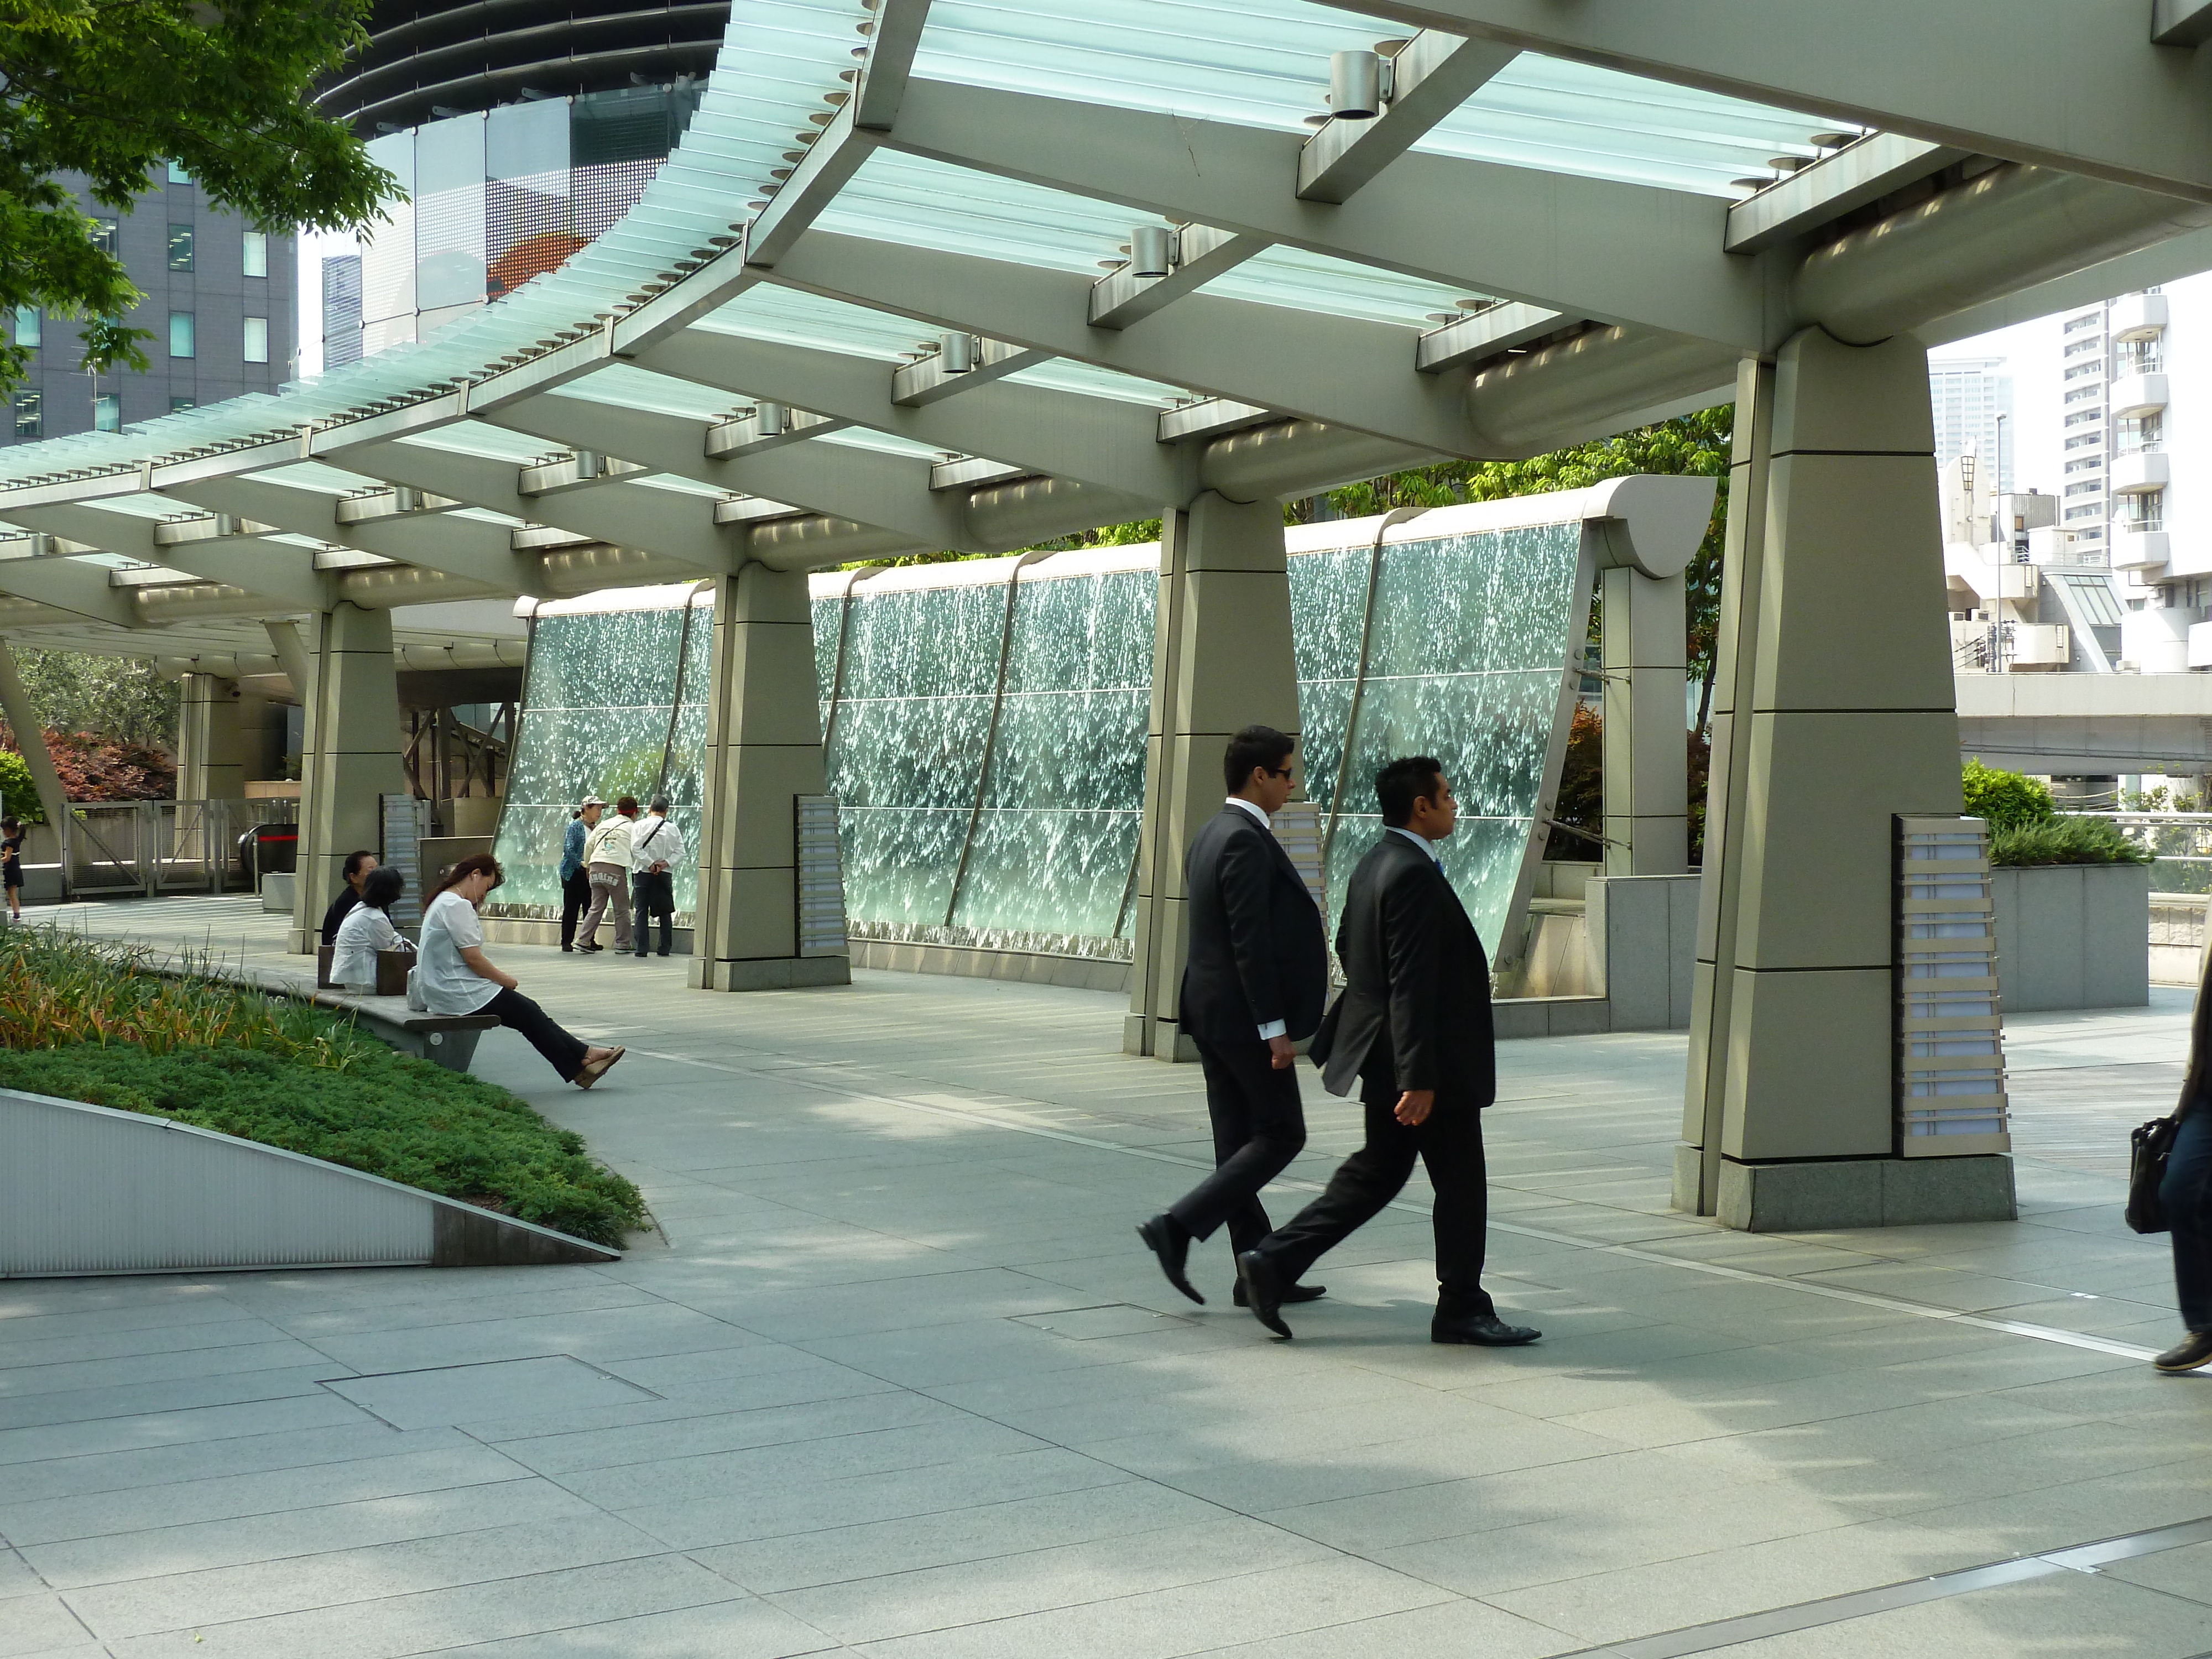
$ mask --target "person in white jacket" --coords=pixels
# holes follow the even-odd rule
[[[630,949],[632,926],[629,893],[631,872],[630,836],[639,807],[634,797],[624,795],[618,799],[615,813],[602,819],[586,841],[585,859],[592,894],[590,907],[577,935],[576,948],[580,952],[595,952],[606,948],[597,942],[597,930],[603,915],[612,911],[616,951]]]
[[[330,974],[331,981],[355,994],[369,995],[376,994],[378,951],[414,950],[410,943],[398,933],[389,917],[389,908],[404,893],[404,878],[396,868],[380,866],[369,871],[361,884],[358,902],[345,914],[337,928]]]
[[[673,866],[686,854],[682,832],[668,820],[669,799],[664,793],[653,796],[647,816],[636,822],[629,836],[634,899],[635,955],[641,959],[646,957],[652,918],[658,918],[659,933],[659,955],[665,957],[672,952]]]

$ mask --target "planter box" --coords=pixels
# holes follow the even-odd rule
[[[1994,869],[1991,872],[2002,1006],[2005,1012],[2146,1006],[2148,1000],[2150,866],[2057,866]]]

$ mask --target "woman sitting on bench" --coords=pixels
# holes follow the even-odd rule
[[[520,993],[518,981],[492,963],[484,952],[477,907],[503,880],[503,871],[489,853],[460,858],[449,870],[426,907],[421,929],[421,964],[416,971],[416,985],[429,1012],[446,1014],[487,1014],[524,1036],[566,1080],[588,1090],[624,1054],[623,1048],[588,1047],[553,1021],[535,1002]]]
[[[398,869],[378,866],[363,878],[357,903],[348,911],[337,927],[329,977],[331,981],[354,994],[372,995],[377,993],[378,972],[377,952],[390,951],[413,951],[413,945],[398,933],[389,917],[389,908],[404,892],[404,879]]]

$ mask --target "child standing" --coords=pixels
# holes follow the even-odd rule
[[[0,820],[0,880],[3,880],[9,922],[20,923],[21,920],[21,892],[23,884],[21,853],[25,840],[22,826],[17,819],[11,817]]]

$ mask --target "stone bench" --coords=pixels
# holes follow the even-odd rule
[[[227,980],[271,995],[280,995],[352,1015],[359,1026],[399,1052],[426,1059],[451,1071],[467,1072],[482,1032],[500,1025],[497,1018],[485,1014],[449,1015],[419,1012],[409,1007],[404,996],[363,996],[315,987],[312,976],[228,968],[163,964],[149,969],[170,976],[210,977]]]

